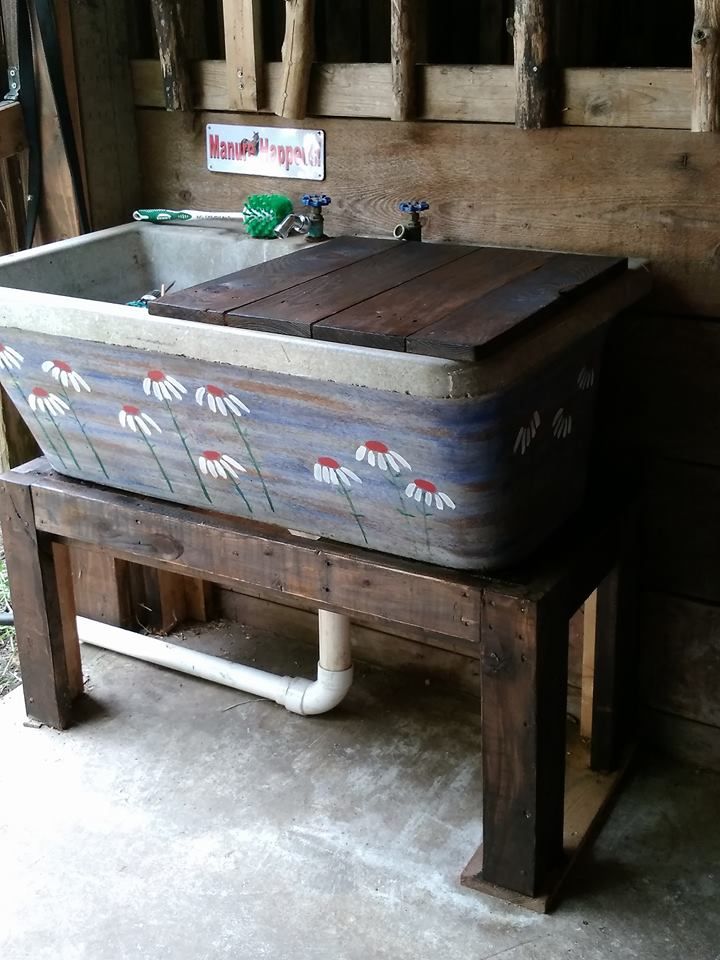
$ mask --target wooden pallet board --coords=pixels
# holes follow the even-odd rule
[[[151,314],[228,325],[247,329],[469,361],[499,347],[568,302],[627,268],[626,259],[450,244],[406,243],[345,236],[172,294],[148,305]]]

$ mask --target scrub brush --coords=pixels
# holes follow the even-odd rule
[[[242,212],[227,212],[201,211],[189,209],[183,210],[175,210],[152,208],[133,211],[133,218],[138,221],[147,221],[156,223],[207,220],[243,220],[248,233],[255,238],[273,238],[275,227],[292,212],[293,206],[290,199],[282,195],[267,194],[248,196]]]

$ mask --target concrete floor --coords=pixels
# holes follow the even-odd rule
[[[301,960],[468,958],[472,960],[595,960],[617,958],[716,960],[720,957],[720,777],[647,760],[627,788],[591,856],[579,870],[569,898],[552,917],[539,916],[459,888],[458,875],[480,839],[478,718],[475,706],[419,682],[362,667],[346,704],[325,718],[300,719],[267,702],[87,647],[84,656],[89,694],[82,723],[66,733],[26,728],[20,689],[0,701],[0,957],[4,960],[217,960]],[[187,635],[194,645],[238,655],[289,672],[312,670],[312,650],[244,637],[240,627]]]

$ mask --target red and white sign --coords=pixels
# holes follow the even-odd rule
[[[235,173],[322,181],[325,177],[325,131],[239,125],[207,124],[207,166],[210,171]]]

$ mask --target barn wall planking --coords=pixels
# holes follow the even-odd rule
[[[720,216],[720,197],[716,189],[720,167],[719,139],[677,131],[573,128],[523,132],[501,125],[455,124],[323,119],[328,145],[327,176],[322,189],[334,198],[327,219],[331,233],[363,233],[389,235],[397,219],[397,201],[423,195],[431,201],[426,233],[428,240],[455,240],[508,246],[647,257],[653,261],[656,280],[655,301],[659,310],[720,315],[717,227]],[[137,113],[145,205],[239,210],[247,193],[278,191],[299,195],[313,185],[304,182],[208,173],[205,163],[204,123],[228,121],[226,114],[200,113],[192,134],[175,115],[140,108]],[[233,114],[235,122],[257,123],[253,115]],[[283,121],[267,116],[262,123],[283,126]],[[310,129],[319,123],[308,119],[301,124]]]

